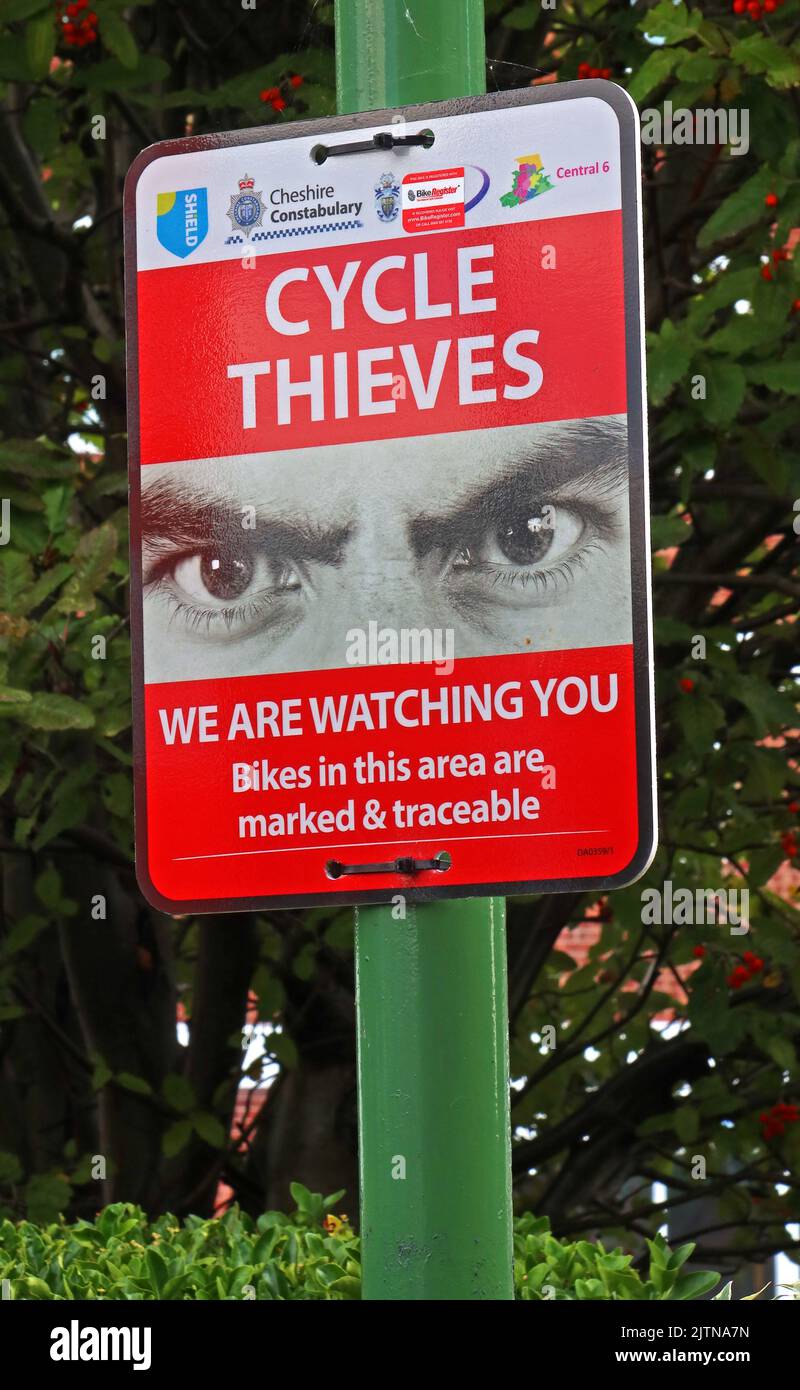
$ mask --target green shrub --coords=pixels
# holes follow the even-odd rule
[[[107,1207],[94,1222],[56,1223],[40,1226],[28,1221],[0,1223],[0,1280],[8,1280],[13,1299],[188,1300],[326,1300],[359,1299],[361,1290],[359,1241],[345,1217],[333,1215],[343,1193],[324,1198],[294,1183],[291,1188],[297,1206],[294,1213],[266,1212],[255,1221],[235,1207],[219,1219],[186,1218],[182,1224],[168,1214],[151,1223],[137,1206],[121,1203]],[[521,1299],[616,1300],[692,1299],[708,1291],[718,1280],[716,1273],[680,1273],[694,1246],[687,1244],[672,1254],[661,1236],[649,1243],[650,1259],[646,1278],[631,1268],[634,1257],[584,1241],[563,1242],[550,1235],[548,1220],[526,1214],[515,1222],[514,1259],[516,1297]]]

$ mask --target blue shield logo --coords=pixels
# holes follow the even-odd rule
[[[158,193],[157,198],[157,237],[162,246],[172,254],[185,259],[202,243],[208,233],[208,211],[207,190],[202,188],[166,193]]]

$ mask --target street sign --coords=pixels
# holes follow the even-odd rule
[[[159,144],[137,157],[125,194],[138,873],[146,898],[166,911],[205,911],[622,886],[643,872],[655,848],[638,143],[635,109],[619,87],[586,82]]]

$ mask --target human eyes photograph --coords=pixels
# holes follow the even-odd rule
[[[364,444],[150,466],[142,491],[143,640],[148,681],[181,680],[195,652],[204,651],[197,675],[246,675],[347,665],[347,632],[368,631],[370,622],[387,635],[399,627],[452,633],[453,651],[464,657],[631,642],[631,610],[625,417],[386,441],[378,448]]]
[[[279,1309],[264,1323],[253,1303],[533,1303],[525,1317],[581,1371],[623,1364],[782,1367],[791,1341],[779,1307],[800,1299],[800,463],[800,144],[798,0],[196,0],[0,0],[0,1290],[8,1345],[38,1371],[229,1372],[231,1351],[260,1330],[289,1349]]]

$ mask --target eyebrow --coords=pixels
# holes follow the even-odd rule
[[[602,504],[602,496],[615,493],[624,485],[628,475],[626,423],[615,420],[570,421],[554,427],[540,443],[526,441],[526,452],[510,451],[489,483],[480,482],[464,493],[455,506],[444,497],[441,508],[407,522],[411,546],[418,557],[481,531],[507,514],[509,506],[554,503],[566,487],[584,486],[589,496],[583,504],[600,528],[613,529]],[[143,489],[141,503],[142,540],[157,553],[163,541],[165,553],[174,556],[176,546],[230,545],[242,535],[277,554],[291,555],[298,560],[339,566],[346,546],[357,526],[352,522],[327,527],[307,518],[264,514],[264,506],[171,478],[161,478]],[[255,527],[242,528],[242,519],[245,508],[255,510]]]
[[[177,545],[194,546],[216,544],[229,546],[238,537],[263,545],[277,554],[290,554],[298,559],[337,565],[341,563],[343,549],[352,533],[352,523],[328,527],[299,518],[264,517],[258,505],[182,484],[172,480],[161,479],[142,490],[141,523],[143,541],[157,551],[160,541],[167,541],[172,549]],[[255,527],[243,527],[243,513],[252,507],[255,514]]]
[[[585,488],[587,495],[581,502],[599,529],[612,531],[616,529],[601,501],[622,489],[628,478],[625,426],[592,424],[584,429],[572,427],[567,433],[577,436],[575,450],[565,457],[563,436],[558,440],[559,454],[557,459],[543,454],[518,459],[488,484],[478,484],[463,499],[456,510],[417,518],[409,525],[412,547],[418,557],[451,544],[455,538],[475,537],[507,516],[509,507],[524,506],[536,507],[556,503],[567,488]]]

